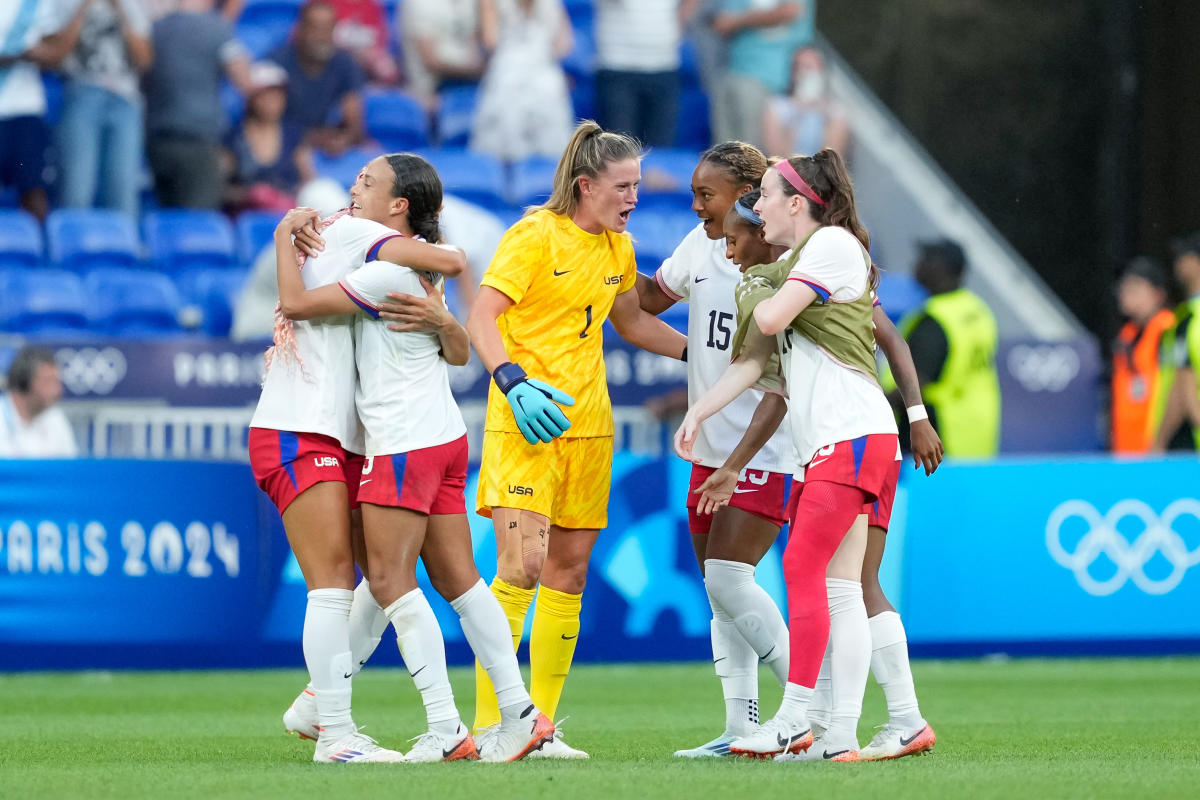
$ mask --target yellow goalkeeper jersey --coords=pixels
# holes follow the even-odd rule
[[[613,436],[613,424],[602,345],[602,329],[617,295],[635,287],[636,265],[632,243],[628,234],[609,232],[591,234],[578,227],[570,218],[542,209],[519,220],[505,234],[481,282],[507,295],[515,303],[496,320],[510,360],[521,365],[530,378],[539,379],[573,396],[576,405],[564,409],[572,424],[565,437]],[[520,433],[506,399],[494,384],[491,384],[485,430]]]

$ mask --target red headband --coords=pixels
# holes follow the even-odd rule
[[[798,173],[786,159],[782,159],[773,165],[782,177],[802,195],[811,201],[821,206],[825,206],[826,202],[820,198],[812,188]]]

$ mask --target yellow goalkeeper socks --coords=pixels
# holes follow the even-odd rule
[[[541,586],[535,607],[530,646],[531,684],[531,696],[535,705],[550,718],[554,717],[572,661],[580,629],[581,594],[570,594]]]
[[[514,651],[518,650],[524,627],[526,615],[534,597],[535,590],[518,588],[496,576],[490,587],[493,594],[497,599],[509,623]],[[484,670],[476,660],[476,707],[475,728],[476,732],[500,723],[501,717],[497,699],[492,682]]]

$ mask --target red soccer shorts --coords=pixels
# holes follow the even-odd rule
[[[362,457],[344,450],[336,439],[321,434],[288,432],[262,428],[250,428],[248,445],[252,470],[258,485],[268,496],[282,514],[295,498],[315,484],[326,480],[346,483],[351,507],[356,507],[355,497]]]
[[[859,487],[876,499],[864,505],[862,513],[868,514],[868,525],[888,529],[897,487],[901,463],[895,456],[898,452],[898,438],[889,434],[873,434],[853,440],[838,443],[820,449],[805,470],[804,481],[821,480]],[[792,521],[804,485],[803,481],[795,481],[787,505],[787,519]]]
[[[787,521],[786,510],[789,486],[792,481],[790,475],[767,471],[747,470],[742,472],[729,505],[756,515],[781,527]],[[696,511],[700,497],[695,491],[716,469],[701,465],[692,465],[687,501],[690,533],[703,536],[709,533],[713,516],[700,514]]]
[[[466,514],[465,490],[468,456],[467,439],[465,435],[451,442],[398,454],[368,457],[363,465],[358,493],[358,502],[376,505],[402,508],[426,514]]]

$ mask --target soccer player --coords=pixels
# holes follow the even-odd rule
[[[682,358],[687,339],[638,307],[634,251],[625,227],[637,201],[642,148],[632,137],[604,131],[595,122],[585,120],[577,126],[557,168],[552,193],[546,204],[529,212],[506,232],[483,279],[466,324],[472,343],[493,380],[488,402],[477,505],[479,513],[492,518],[497,538],[498,571],[491,587],[508,617],[514,648],[519,644],[526,615],[538,587],[530,647],[531,693],[535,705],[554,718],[578,638],[581,602],[591,550],[605,525],[611,476],[613,424],[602,350],[602,325],[608,318],[623,338],[654,353]],[[477,669],[476,728],[483,746],[500,717],[487,675]],[[567,746],[559,732],[536,755],[554,758],[587,758],[586,752]]]
[[[787,416],[800,463],[805,469],[805,485],[797,504],[784,560],[789,606],[791,649],[788,681],[779,713],[752,733],[730,744],[730,750],[750,755],[780,753],[779,758],[857,761],[856,721],[834,716],[828,729],[801,755],[785,752],[811,734],[806,716],[828,642],[845,663],[834,672],[860,695],[870,666],[870,634],[860,581],[867,537],[865,506],[879,499],[900,453],[895,420],[878,381],[874,356],[872,289],[878,276],[867,251],[869,240],[856,215],[852,185],[839,154],[828,149],[775,163],[764,176],[756,212],[763,218],[765,240],[793,248],[784,261],[789,276],[780,290],[755,305],[752,316],[762,336],[755,336],[714,387],[690,409],[676,437],[681,450],[695,440],[698,424],[758,380],[775,345],[771,338],[781,334],[790,402]]]
[[[319,733],[314,760],[321,762],[392,762],[404,759],[399,752],[383,748],[358,731],[352,720],[350,679],[353,673],[349,617],[356,579],[350,529],[350,510],[355,502],[363,449],[362,434],[354,404],[355,379],[352,316],[292,322],[277,310],[274,347],[269,351],[262,394],[250,424],[249,443],[251,465],[257,482],[280,510],[286,533],[309,590],[303,634],[303,649],[310,676]],[[317,256],[303,260],[303,282],[308,288],[336,283],[354,267],[376,257],[412,264],[444,274],[456,275],[466,266],[463,253],[404,237],[385,226],[354,216],[362,207],[357,199],[351,209],[321,224],[329,245]],[[282,226],[274,233],[277,246],[291,253],[293,227]],[[372,177],[389,190],[393,183],[381,174]]]
[[[434,287],[411,269],[379,260],[357,267],[337,284],[306,290],[295,265],[294,251],[279,242],[277,265],[282,310],[291,320],[355,314],[354,339],[357,368],[356,409],[365,429],[366,454],[359,490],[370,591],[397,632],[398,645],[425,703],[429,728],[409,752],[407,761],[425,762],[480,758],[505,762],[521,758],[553,735],[553,723],[532,706],[507,635],[503,612],[474,567],[464,496],[467,458],[466,428],[450,390],[446,363],[465,364],[470,354],[466,331],[449,316],[444,334],[390,331],[378,314],[389,290],[414,293]],[[442,204],[442,186],[434,168],[419,156],[401,153],[378,158],[366,166],[352,193],[356,211],[406,235],[439,242],[438,214]],[[437,587],[459,613],[467,639],[494,679],[504,720],[488,751],[481,753],[459,717],[447,675],[444,642],[433,612],[416,582],[417,555],[423,558]],[[303,225],[314,212],[297,208],[280,225],[286,230]]]
[[[771,436],[761,448],[754,448],[731,474],[735,484],[730,501],[714,513],[699,512],[700,487],[715,476],[720,480],[730,473],[726,465],[749,421],[751,429],[766,425],[775,432],[787,408],[782,395],[774,394],[764,401],[762,392],[750,391],[704,423],[698,435],[686,503],[693,545],[713,614],[711,629],[714,667],[720,679],[726,707],[725,731],[704,745],[675,752],[680,757],[727,756],[729,742],[758,726],[758,666],[761,658],[782,684],[786,682],[788,655],[787,627],[773,599],[754,581],[755,568],[777,538],[784,521],[788,490],[795,465],[786,431]],[[740,278],[739,268],[729,257],[724,228],[731,218],[745,222],[733,210],[738,199],[755,190],[768,163],[764,155],[750,144],[733,141],[719,144],[702,153],[692,176],[693,209],[701,220],[651,278],[639,275],[638,292],[642,308],[657,315],[677,302],[688,302],[688,397],[693,403],[719,378],[730,359],[734,319],[734,289]],[[749,265],[770,259],[770,248],[757,234],[742,237],[744,245],[755,251]]]

